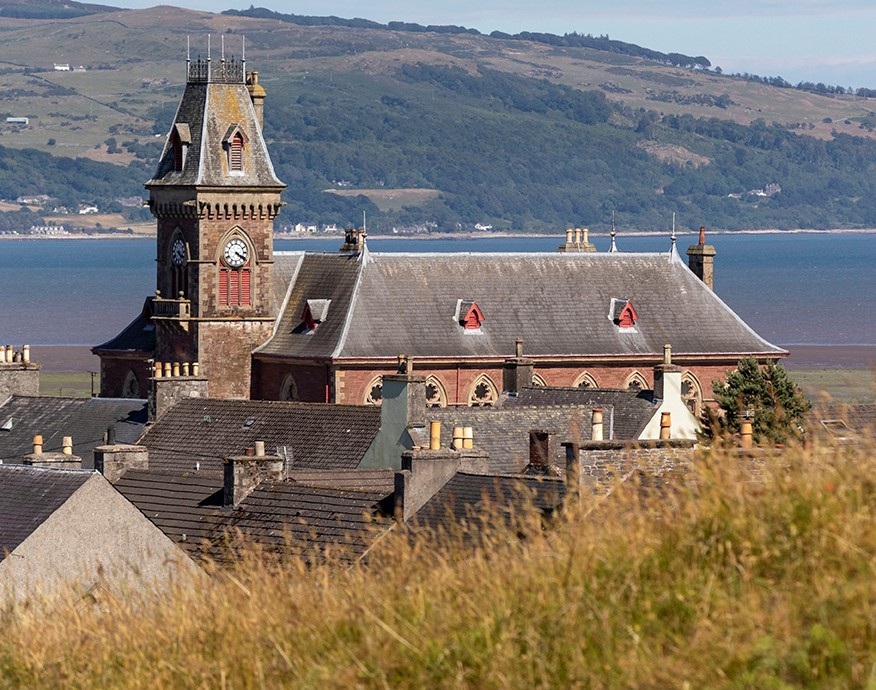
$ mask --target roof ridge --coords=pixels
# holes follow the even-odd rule
[[[356,279],[344,318],[344,325],[335,348],[331,353],[331,357],[335,358],[339,357],[345,346],[351,325],[352,319],[351,317],[359,295],[366,264],[372,261],[364,262],[357,261],[357,274]]]

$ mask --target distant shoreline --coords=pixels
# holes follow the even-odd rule
[[[563,241],[565,234],[518,233],[505,231],[479,232],[404,234],[379,234],[367,235],[370,241],[392,240],[459,240],[517,238],[553,238]],[[63,235],[0,235],[0,240],[20,241],[25,240],[155,240],[155,234],[122,234],[114,233],[98,234],[71,233]],[[876,228],[850,229],[794,229],[790,230],[768,229],[733,230],[712,230],[706,229],[707,235],[750,235],[803,234],[841,235],[848,234],[876,234]],[[280,233],[274,235],[274,240],[307,241],[332,240],[343,241],[344,234],[299,234]],[[648,237],[669,235],[669,231],[663,230],[617,232],[617,237]],[[676,232],[677,237],[697,237],[697,231]],[[601,237],[608,237],[610,232],[589,230],[590,236]]]

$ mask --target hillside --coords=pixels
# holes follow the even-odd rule
[[[821,94],[715,73],[705,57],[673,56],[669,62],[697,64],[696,68],[676,66],[644,49],[604,50],[583,45],[554,45],[538,34],[532,40],[448,30],[326,25],[328,19],[308,18],[308,25],[267,17],[210,14],[163,6],[144,10],[106,11],[91,5],[92,15],[65,19],[11,18],[0,9],[0,89],[5,105],[0,180],[6,199],[34,193],[109,205],[121,197],[143,194],[142,183],[150,176],[183,86],[187,35],[192,37],[192,57],[206,53],[207,33],[212,35],[212,57],[219,59],[223,35],[226,53],[239,55],[245,34],[247,63],[268,91],[265,131],[279,176],[289,185],[281,222],[358,223],[366,211],[370,230],[413,227],[468,230],[477,223],[510,230],[559,232],[570,224],[606,230],[614,217],[619,229],[666,229],[674,212],[681,228],[876,228],[876,193],[870,162],[876,160],[873,101],[850,94]],[[85,170],[79,158],[100,166],[99,178],[118,179],[110,195],[96,187],[86,200],[55,171]],[[54,156],[39,163],[40,180],[14,169],[18,149],[33,149]],[[27,126],[4,123],[5,117],[28,117]]]

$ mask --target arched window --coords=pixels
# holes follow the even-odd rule
[[[382,401],[382,388],[383,386],[382,377],[376,377],[366,386],[365,393],[364,403],[371,405],[381,405]]]
[[[682,377],[681,386],[681,396],[687,406],[695,416],[699,417],[702,411],[703,398],[702,389],[695,375],[690,372],[686,372]]]
[[[623,387],[633,391],[638,391],[647,390],[649,387],[647,381],[642,374],[637,371],[635,371],[628,376]]]
[[[430,375],[426,381],[425,388],[426,402],[428,407],[446,407],[447,403],[447,397],[445,388],[436,376]]]
[[[280,389],[278,399],[284,401],[293,401],[298,402],[300,398],[296,383],[291,373],[288,373],[284,379]]]
[[[595,378],[590,374],[586,372],[582,372],[574,381],[573,386],[579,388],[598,388],[598,384]]]
[[[129,369],[125,378],[122,389],[122,398],[140,398],[140,385],[135,373]]]
[[[490,406],[495,404],[498,399],[498,390],[488,375],[481,374],[471,387],[468,402],[469,406]]]
[[[168,251],[170,259],[170,289],[169,298],[176,299],[188,293],[187,276],[188,249],[184,238],[179,228],[177,228],[172,237]]]
[[[546,387],[547,384],[543,377],[536,373],[533,373],[531,382],[532,386],[539,387]]]

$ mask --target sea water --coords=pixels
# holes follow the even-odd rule
[[[707,241],[716,247],[715,292],[760,335],[777,345],[876,345],[876,233],[767,233],[763,234],[711,234]],[[42,345],[96,345],[114,336],[141,311],[144,299],[155,291],[155,240],[144,239],[30,240],[0,240],[0,343]],[[368,238],[370,251],[401,252],[554,252],[562,238],[542,236],[480,239],[426,239]],[[618,236],[617,243],[620,251],[670,251],[670,237],[664,236]],[[313,240],[276,240],[275,250],[335,251],[342,240],[333,237]],[[694,235],[680,235],[676,246],[684,261],[686,248],[697,241]],[[608,251],[609,237],[590,236],[600,252]]]

